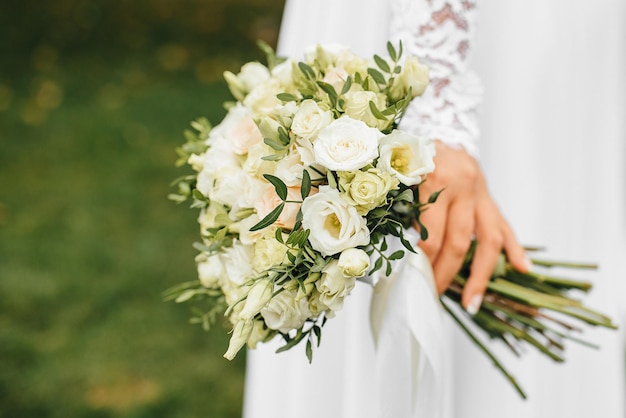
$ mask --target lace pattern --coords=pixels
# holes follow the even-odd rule
[[[393,0],[392,5],[390,32],[390,38],[395,41],[402,40],[405,52],[416,56],[430,67],[430,85],[422,96],[412,101],[402,122],[402,128],[451,144],[464,146],[472,155],[477,155],[477,141],[479,133],[476,111],[482,97],[482,86],[478,77],[468,67],[468,56],[475,30],[476,12],[476,0]]]

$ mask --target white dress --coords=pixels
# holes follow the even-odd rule
[[[487,88],[486,102],[482,109],[480,155],[491,189],[523,243],[547,245],[557,257],[601,262],[602,280],[589,302],[616,316],[614,298],[621,272],[618,255],[626,255],[624,165],[624,46],[624,9],[619,0],[594,2],[556,0],[549,2],[482,2],[475,63]],[[315,352],[312,366],[308,364],[300,346],[281,354],[273,354],[278,344],[269,344],[248,352],[244,418],[339,417],[343,418],[474,417],[624,417],[624,356],[619,334],[603,330],[587,334],[604,348],[599,352],[569,344],[567,364],[557,366],[532,353],[522,361],[500,353],[531,397],[524,403],[477,349],[451,325],[437,329],[440,313],[430,289],[429,273],[401,273],[389,294],[389,306],[413,309],[402,290],[417,283],[422,299],[412,301],[432,316],[425,321],[422,312],[410,312],[421,320],[422,334],[433,337],[420,343],[417,355],[386,364],[374,347],[369,317],[373,288],[359,282],[342,311],[324,327],[321,347]],[[462,145],[476,154],[477,123],[475,110],[481,95],[480,84],[467,67],[468,50],[473,41],[476,6],[473,1],[403,0],[287,0],[278,52],[297,57],[310,44],[330,42],[347,45],[360,54],[384,53],[386,40],[402,38],[407,51],[424,58],[432,68],[433,88],[406,114],[404,128]],[[435,365],[437,376],[422,373],[413,381],[398,363],[425,365],[424,356],[437,348],[447,361]],[[432,403],[425,402],[418,394],[429,394]],[[381,364],[393,371],[381,374]],[[589,27],[601,23],[601,32]],[[588,106],[594,100],[600,107]]]
[[[466,342],[465,335],[455,335],[454,354],[455,418],[535,417],[604,418],[624,418],[625,386],[624,344],[626,279],[624,264],[626,256],[626,3],[622,0],[577,1],[567,0],[499,0],[480,3],[479,24],[472,61],[484,84],[485,96],[480,111],[480,157],[491,191],[522,243],[547,246],[547,255],[554,259],[593,261],[601,264],[598,272],[581,274],[585,278],[593,279],[595,288],[586,299],[589,304],[608,313],[618,320],[621,330],[617,332],[602,329],[586,331],[582,336],[600,344],[600,351],[569,343],[564,364],[556,364],[532,352],[521,361],[505,352],[500,354],[528,393],[529,401],[521,401],[478,351]]]
[[[395,266],[393,278],[381,280],[374,290],[367,284],[359,283],[347,299],[343,310],[324,327],[321,345],[315,352],[312,365],[308,364],[302,346],[280,354],[273,353],[281,342],[276,341],[248,351],[244,412],[244,418],[318,418],[447,417],[451,406],[444,388],[450,355],[446,353],[443,329],[443,313],[435,293],[430,269],[424,255],[408,257]],[[386,54],[386,41],[402,39],[405,53],[416,55],[431,67],[431,78],[435,87],[413,102],[406,114],[402,128],[463,145],[474,150],[477,131],[475,110],[480,96],[480,83],[467,67],[467,54],[472,33],[475,10],[473,1],[379,0],[289,0],[286,6],[279,42],[278,54],[299,58],[306,48],[317,43],[336,43],[348,46],[355,52],[369,58],[375,53]],[[375,347],[372,326],[381,330]]]

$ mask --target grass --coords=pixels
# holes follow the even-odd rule
[[[0,114],[0,359],[0,417],[40,418],[97,417],[240,417],[244,363],[243,355],[231,363],[221,357],[227,346],[227,334],[218,330],[208,334],[188,323],[190,307],[162,302],[162,290],[196,277],[192,244],[197,238],[196,212],[168,201],[169,182],[184,172],[174,167],[174,148],[183,142],[182,133],[192,118],[206,116],[215,123],[224,114],[220,103],[229,96],[223,82],[200,82],[191,69],[172,72],[147,70],[150,59],[121,59],[104,67],[79,55],[46,72],[27,72],[0,83],[13,94]]]

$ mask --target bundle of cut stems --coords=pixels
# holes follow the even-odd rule
[[[477,242],[473,242],[461,270],[452,284],[441,299],[444,307],[454,320],[475,344],[486,354],[516,389],[522,397],[526,399],[526,394],[515,379],[481,339],[475,334],[477,328],[485,332],[491,339],[500,340],[517,355],[521,355],[520,348],[525,342],[557,362],[564,361],[563,353],[567,339],[592,347],[597,347],[572,335],[575,332],[582,332],[580,325],[600,326],[615,329],[615,325],[609,317],[586,306],[579,300],[569,296],[569,290],[577,290],[587,292],[591,289],[591,283],[541,274],[531,271],[524,273],[517,271],[507,261],[503,253],[487,288],[480,310],[474,315],[470,315],[460,308],[462,290],[468,277]],[[576,269],[596,269],[597,265],[589,264],[556,262],[531,258],[533,265],[545,267],[562,267]],[[527,248],[527,251],[537,251],[539,248]]]

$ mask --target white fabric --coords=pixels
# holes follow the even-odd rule
[[[621,332],[590,329],[581,336],[602,345],[599,351],[569,343],[566,353],[566,364],[556,364],[529,350],[521,362],[504,350],[497,350],[528,393],[529,401],[521,401],[507,383],[490,364],[460,333],[455,333],[454,350],[455,418],[588,417],[623,418],[626,398],[623,333],[624,327],[626,235],[626,4],[623,0],[575,1],[569,0],[481,1],[477,37],[472,59],[485,87],[485,96],[480,111],[480,153],[491,191],[522,243],[547,246],[546,255],[554,259],[581,260],[600,263],[600,270],[579,275],[595,281],[595,289],[586,299],[588,303],[620,320]]]
[[[599,261],[603,267],[589,302],[616,316],[615,299],[625,292],[615,292],[625,281],[620,264],[626,251],[625,124],[625,10],[621,0],[602,0],[598,2],[550,0],[482,2],[475,63],[487,90],[482,111],[481,158],[493,193],[524,244],[546,244],[557,258]],[[441,412],[420,415],[427,418],[520,417],[624,417],[624,356],[620,333],[598,330],[586,334],[604,347],[599,352],[569,344],[566,364],[557,366],[530,351],[522,362],[497,349],[529,394],[531,400],[523,402],[479,351],[457,331],[449,331],[454,349],[454,376],[443,373],[447,380]],[[359,282],[342,311],[324,327],[322,342],[310,367],[301,348],[275,355],[276,344],[269,344],[248,352],[244,418],[330,417],[353,418],[386,417],[405,418],[406,412],[380,413],[381,395],[376,376],[376,353],[369,321],[372,288]],[[297,57],[306,46],[319,42],[347,44],[360,54],[383,53],[387,38],[404,37],[406,48],[419,50],[422,37],[436,49],[436,34],[424,34],[425,10],[444,11],[440,34],[457,33],[441,44],[469,47],[474,19],[474,3],[466,1],[366,0],[287,0],[278,51]],[[442,89],[414,102],[405,126],[433,121],[430,135],[462,144],[473,152],[477,131],[474,119],[481,86],[451,52],[444,57],[454,63],[441,67],[455,70],[442,83]],[[407,302],[405,285],[412,284],[425,290],[430,286],[427,275],[410,273],[398,276],[389,291],[387,304],[396,308]],[[416,395],[407,389],[406,369],[399,368],[388,376],[386,399],[404,392],[402,399]],[[422,340],[417,365],[423,364],[425,346]],[[438,381],[421,370],[423,382]],[[442,103],[451,111],[430,112]],[[435,60],[431,64],[435,80],[439,77]],[[381,332],[395,332],[382,323]],[[406,305],[424,309],[428,304]],[[424,328],[434,323],[420,322]]]

